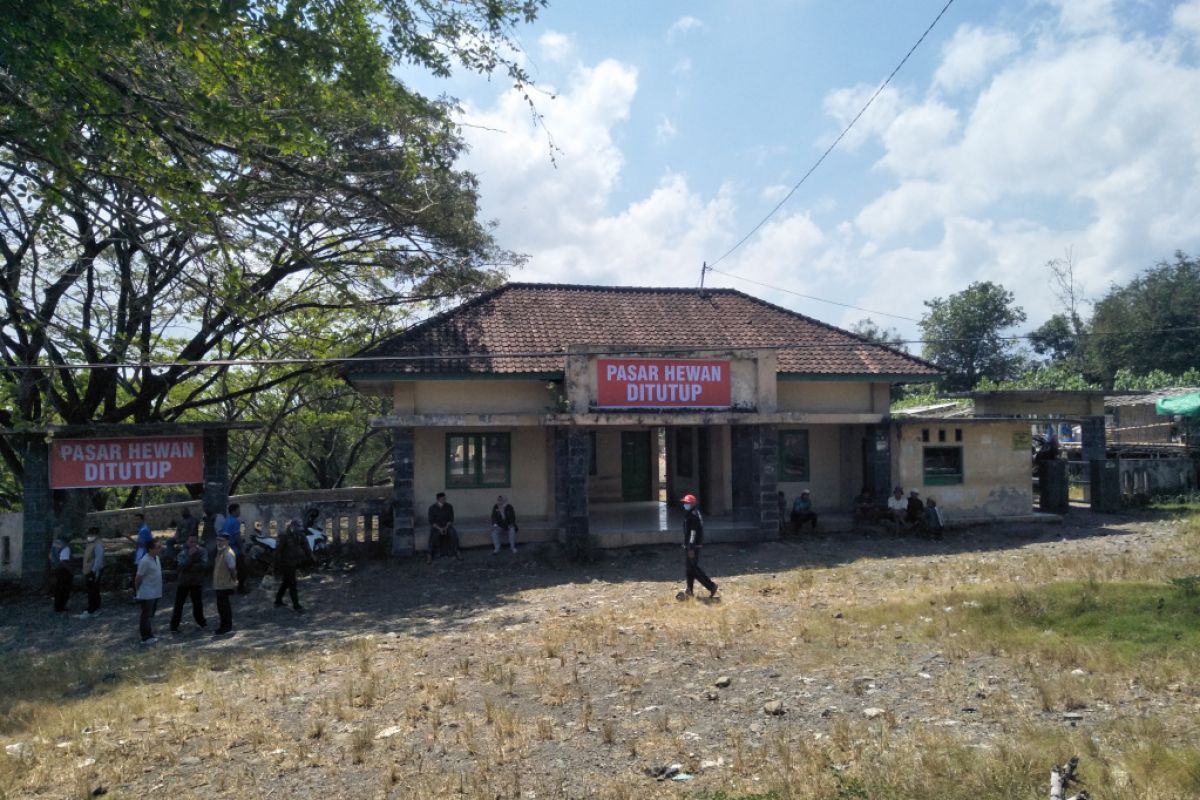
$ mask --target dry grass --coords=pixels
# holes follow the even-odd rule
[[[1174,526],[1149,547],[1109,554],[1081,550],[1077,559],[1049,559],[1035,551],[986,551],[945,557],[873,559],[831,568],[792,569],[727,577],[723,603],[675,603],[663,586],[586,588],[597,601],[564,615],[554,611],[575,588],[563,588],[543,605],[538,589],[519,599],[537,610],[538,624],[499,631],[485,618],[446,634],[361,637],[325,651],[246,652],[188,660],[165,651],[122,656],[82,650],[45,658],[11,658],[0,675],[0,741],[21,746],[19,755],[0,755],[0,798],[83,797],[102,785],[115,797],[143,794],[162,783],[180,798],[285,795],[321,785],[328,796],[416,798],[592,795],[604,798],[680,797],[681,787],[641,775],[645,766],[678,762],[697,777],[689,786],[714,798],[830,799],[835,798],[1033,798],[1043,796],[1050,765],[1078,752],[1093,798],[1111,800],[1200,797],[1200,751],[1194,743],[1200,668],[1189,659],[1124,662],[1107,645],[1059,636],[999,636],[976,622],[990,598],[1004,597],[1017,616],[1046,614],[1042,588],[1073,581],[1084,599],[1102,597],[1109,587],[1200,574],[1200,525]],[[776,695],[786,698],[787,716],[766,718],[759,706]],[[1094,716],[1084,728],[1063,727],[1060,714],[1077,709]],[[717,700],[705,697],[720,674],[734,676]],[[967,705],[973,709],[966,725],[940,725]],[[874,703],[887,706],[883,715],[867,721],[859,710]],[[931,722],[908,700],[938,711]]]

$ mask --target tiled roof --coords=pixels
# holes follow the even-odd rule
[[[1104,403],[1105,407],[1114,407],[1144,405],[1154,405],[1158,399],[1197,392],[1200,392],[1200,387],[1175,387],[1146,392],[1130,392],[1105,396]]]
[[[571,344],[680,350],[683,358],[689,349],[776,348],[779,373],[927,378],[940,374],[933,365],[897,350],[879,345],[843,330],[730,289],[643,288],[511,283],[431,318],[358,355],[361,360],[346,367],[347,377],[440,373],[515,374],[564,372],[566,351]]]

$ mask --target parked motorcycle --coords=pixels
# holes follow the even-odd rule
[[[264,575],[271,571],[278,541],[276,536],[264,535],[258,523],[256,522],[254,532],[250,534],[246,555],[248,566],[253,573]],[[313,559],[299,566],[323,566],[328,562],[330,555],[327,538],[323,530],[315,525],[315,518],[310,517],[310,526],[304,530]]]

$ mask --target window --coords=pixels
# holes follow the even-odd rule
[[[779,431],[778,444],[779,473],[778,482],[806,482],[810,480],[808,431],[804,430]]]
[[[925,447],[923,453],[923,462],[924,484],[928,486],[947,485],[957,485],[963,483],[963,451],[961,447]]]
[[[511,454],[510,433],[476,433],[472,434],[446,434],[446,488],[502,488],[511,486],[510,470]]]
[[[677,462],[676,467],[676,473],[679,477],[692,478],[694,470],[694,431],[690,428],[678,429],[675,437]]]

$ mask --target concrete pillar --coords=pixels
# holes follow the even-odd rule
[[[414,486],[415,456],[415,429],[411,427],[393,428],[393,486],[391,503],[392,509],[392,529],[390,553],[397,556],[412,556],[415,552],[415,509]]]
[[[1099,512],[1114,512],[1119,510],[1121,501],[1118,462],[1107,460],[1105,417],[1101,416],[1088,416],[1081,421],[1081,456],[1087,464],[1091,510]]]
[[[586,430],[575,427],[560,427],[555,429],[555,491],[556,515],[559,526],[564,530],[567,547],[572,550],[586,546],[589,534],[587,485],[590,456],[590,438]]]
[[[731,427],[731,453],[733,517],[736,522],[747,524],[757,530],[764,539],[779,538],[778,482],[777,477],[778,455],[778,431],[775,425],[736,425]]]
[[[49,564],[48,558],[54,525],[54,515],[52,497],[49,480],[49,447],[43,436],[30,435],[25,437],[23,465],[24,469],[23,488],[23,522],[21,572],[23,581],[30,585],[41,585],[46,578]]]
[[[208,429],[203,432],[203,475],[204,479],[202,501],[203,525],[203,541],[208,544],[214,543],[217,532],[213,524],[215,515],[226,513],[229,496],[228,429]]]

